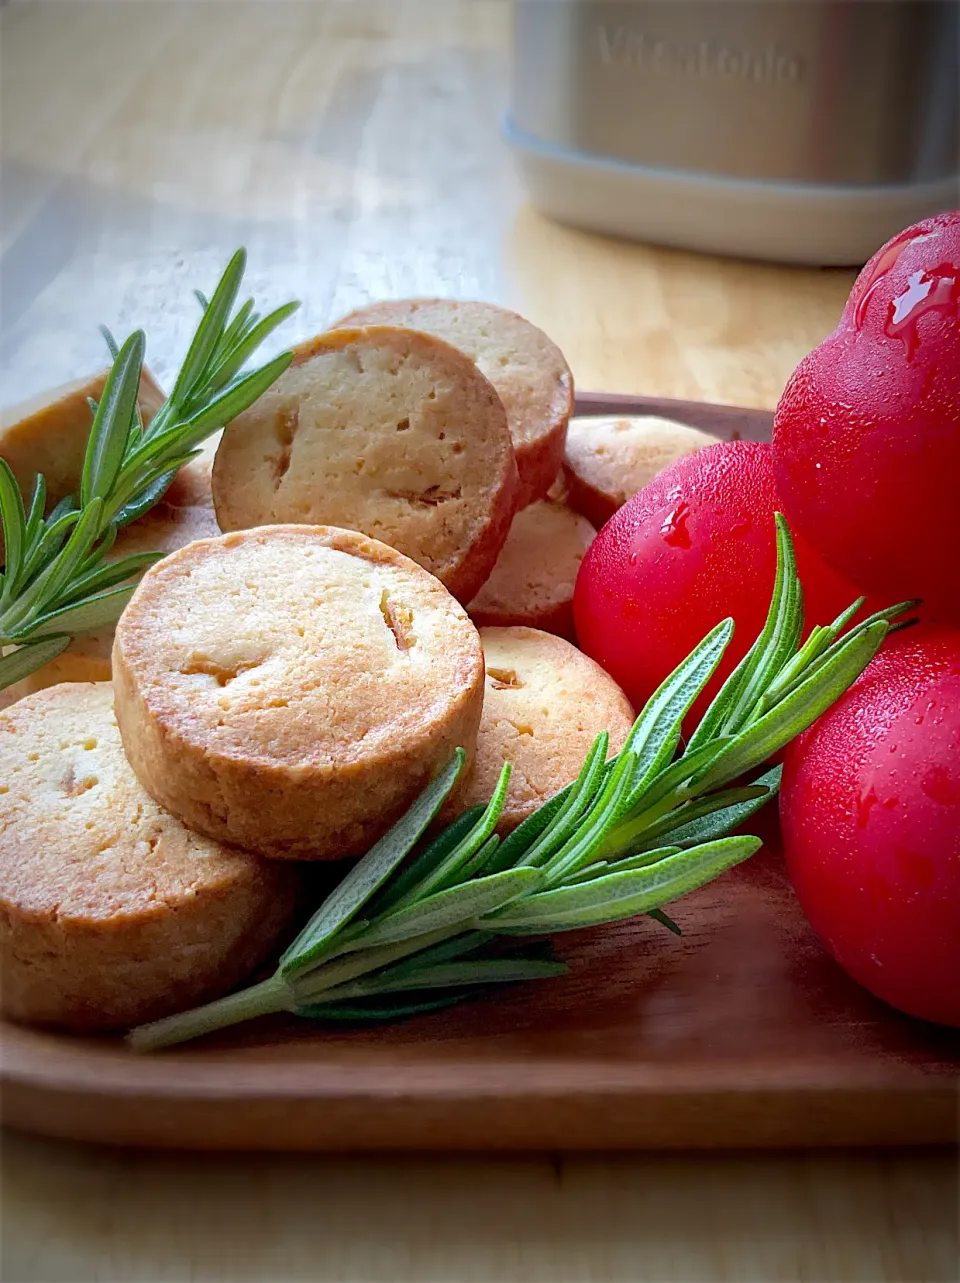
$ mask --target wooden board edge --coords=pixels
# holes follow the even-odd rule
[[[633,1093],[567,1093],[554,1097],[511,1096],[424,1100],[420,1097],[372,1098],[361,1094],[331,1099],[227,1095],[214,1099],[97,1096],[68,1090],[43,1091],[26,1084],[9,1084],[3,1091],[2,1120],[10,1128],[55,1138],[127,1146],[205,1150],[371,1152],[391,1150],[501,1152],[528,1150],[641,1150],[929,1146],[956,1145],[960,1139],[960,1098],[955,1084],[925,1087],[829,1090],[817,1089],[793,1093],[787,1101],[781,1091],[747,1090],[737,1094],[701,1091],[652,1096]]]
[[[677,420],[723,439],[770,441],[773,424],[773,411],[767,410],[665,398],[585,391],[577,391],[575,399],[574,415],[579,416],[618,415],[624,416],[651,415]]]

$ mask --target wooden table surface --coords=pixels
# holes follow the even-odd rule
[[[431,293],[483,298],[513,306],[547,329],[567,353],[580,387],[771,407],[796,361],[834,325],[853,274],[745,264],[615,242],[550,224],[527,206],[497,133],[508,82],[509,11],[500,0],[348,0],[308,3],[15,1],[2,7],[2,294],[0,298],[0,399],[7,403],[102,363],[99,321],[121,332],[144,325],[150,363],[162,381],[172,371],[196,315],[191,289],[208,289],[238,243],[249,248],[249,284],[265,304],[300,296],[304,304],[284,339],[303,338],[353,306],[378,297]],[[930,1283],[958,1278],[957,1167],[954,1154],[468,1159],[225,1158],[110,1152],[7,1135],[2,1153],[3,1280],[416,1280],[572,1280],[891,1280]]]

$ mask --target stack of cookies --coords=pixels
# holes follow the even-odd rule
[[[293,362],[271,389],[180,474],[161,503],[118,538],[117,554],[152,549],[170,554],[146,573],[114,633],[79,638],[59,659],[5,695],[17,701],[0,715],[0,953],[3,1009],[10,1016],[78,1029],[113,1028],[151,1019],[230,989],[268,954],[296,908],[297,861],[355,857],[370,847],[461,745],[469,764],[446,818],[489,798],[504,760],[514,765],[500,832],[510,830],[575,776],[596,734],[606,730],[615,753],[628,735],[634,713],[619,687],[573,644],[572,600],[577,571],[597,526],[656,470],[710,439],[664,420],[573,420],[573,379],[561,353],[541,331],[517,315],[486,303],[414,300],[372,305],[296,348]],[[24,477],[45,466],[58,437],[73,445],[57,462],[57,487],[70,491],[81,453],[62,397],[12,419],[0,433],[0,455],[12,452]],[[156,384],[142,390],[148,414]]]

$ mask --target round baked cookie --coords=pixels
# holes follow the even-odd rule
[[[610,737],[610,753],[619,752],[633,724],[633,710],[624,693],[600,667],[568,642],[551,634],[525,627],[481,629],[486,668],[485,693],[474,767],[448,811],[452,815],[491,798],[505,760],[513,766],[506,803],[497,830],[502,833],[512,830],[545,801],[576,778],[597,735],[606,729]]]
[[[208,449],[181,469],[161,500],[141,518],[120,530],[108,560],[154,551],[168,554],[194,540],[216,536],[220,533],[212,503],[211,482],[213,451]],[[0,708],[28,694],[62,682],[110,681],[114,628],[110,628],[77,635],[68,648],[50,662],[0,693]]]
[[[117,715],[128,758],[142,783],[155,799],[195,830],[271,857],[325,859],[360,854],[379,838],[461,745],[472,758],[483,699],[483,661],[478,633],[464,610],[434,577],[396,551],[357,532],[295,525],[266,527],[195,543],[150,568],[117,626],[113,662]]]
[[[555,478],[562,461],[567,424],[573,408],[573,377],[561,351],[543,332],[520,315],[489,303],[443,299],[411,299],[376,303],[354,311],[337,324],[349,326],[381,324],[409,326],[437,336],[465,352],[494,386],[506,409],[520,477],[520,507],[544,496]]]
[[[586,519],[561,504],[540,500],[518,512],[513,521],[508,539],[489,579],[467,608],[477,627],[525,625],[569,638],[574,636],[572,603],[576,578],[582,559],[596,532]]]
[[[690,426],[655,416],[585,416],[572,419],[569,426],[563,465],[563,478],[567,503],[599,528],[631,497],[649,483],[659,472],[679,458],[716,443],[717,438]]]
[[[117,1029],[166,1016],[229,991],[263,960],[292,915],[297,884],[296,871],[199,836],[157,806],[139,784],[124,755],[115,718],[110,683],[60,685],[29,696],[0,714],[0,1005],[8,1018],[81,1030]]]
[[[365,329],[339,329],[296,348],[293,364],[256,404],[226,427],[214,464],[213,491],[219,525],[225,532],[281,522],[319,523],[361,531],[398,549],[434,574],[459,600],[468,601],[486,580],[504,543],[517,502],[517,472],[504,409],[492,386],[465,355],[433,336],[395,327],[376,326]]]

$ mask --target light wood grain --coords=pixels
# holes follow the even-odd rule
[[[2,1277],[10,1283],[158,1283],[162,1281],[337,1280],[360,1283],[696,1283],[712,1280],[734,1283],[946,1283],[957,1278],[956,1173],[952,1155],[860,1157],[739,1157],[714,1160],[655,1157],[479,1160],[262,1158],[252,1161],[101,1151],[10,1137],[2,1157],[7,1179],[2,1209]]]
[[[546,328],[568,353],[580,387],[771,407],[795,362],[835,324],[851,274],[748,265],[608,241],[547,223],[526,206],[496,132],[506,93],[507,7],[487,0],[345,0],[341,3],[29,2],[2,7],[0,399],[6,403],[101,364],[96,323],[147,327],[151,365],[165,378],[182,352],[194,314],[190,289],[208,287],[238,242],[250,249],[250,283],[265,304],[301,296],[305,308],[283,336],[292,342],[367,299],[418,293],[487,298],[517,307]],[[953,1156],[581,1160],[520,1162],[199,1158],[114,1153],[8,1136],[3,1152],[2,1277],[8,1280],[410,1280],[817,1280],[945,1280],[957,1277],[957,1177]]]

